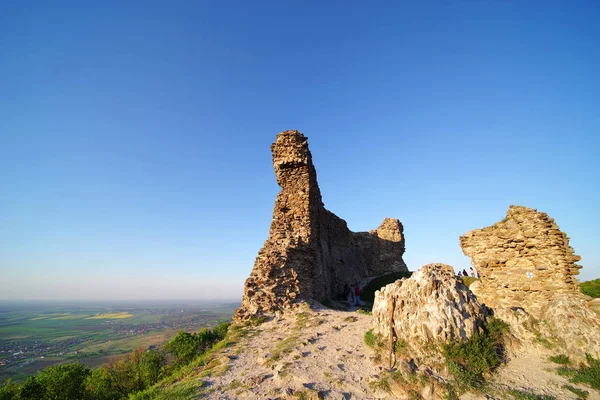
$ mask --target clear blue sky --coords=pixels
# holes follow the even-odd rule
[[[374,229],[387,216],[400,218],[406,228],[406,261],[412,271],[429,262],[445,262],[461,269],[470,266],[458,243],[460,234],[502,220],[510,204],[526,205],[548,213],[571,238],[571,244],[582,257],[582,280],[600,277],[600,9],[598,1],[447,1],[425,2],[303,1],[103,1],[99,2],[9,1],[0,5],[0,298],[239,298],[257,252],[267,237],[277,189],[268,148],[279,131],[296,128],[308,135],[325,206],[347,221],[353,231]]]

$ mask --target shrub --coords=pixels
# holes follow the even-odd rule
[[[5,385],[0,386],[0,400],[9,400],[16,399],[18,395],[19,391],[19,385],[15,383],[9,378],[4,384]]]
[[[216,343],[220,341],[226,336],[229,325],[229,323],[221,323],[213,329],[204,329],[197,333],[190,333],[181,331],[165,345],[165,349],[175,356],[179,364],[186,364],[190,362],[199,355],[208,350]]]
[[[570,364],[570,360],[568,356],[561,354],[560,355],[550,356],[549,359],[552,362],[558,364],[565,365]]]
[[[59,400],[80,399],[85,397],[85,382],[87,377],[92,372],[89,368],[77,362],[77,363],[58,365],[45,368],[38,372],[36,378],[41,385],[45,388],[45,398]]]
[[[582,282],[580,285],[580,289],[583,294],[590,296],[594,298],[600,298],[600,278],[594,280]]]
[[[483,334],[475,334],[466,341],[462,342],[449,343],[442,345],[442,352],[446,360],[446,364],[449,372],[454,376],[456,385],[461,389],[481,388],[485,380],[483,375],[492,371],[501,364],[503,351],[503,335],[509,330],[508,325],[503,321],[496,319],[491,319],[486,323]]]
[[[376,338],[375,334],[374,334],[372,329],[366,332],[364,337],[364,341],[367,346],[374,348],[377,341]]]

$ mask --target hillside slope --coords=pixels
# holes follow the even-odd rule
[[[339,311],[317,306],[297,313],[291,313],[256,326],[235,329],[237,340],[213,353],[210,360],[184,378],[167,387],[154,391],[155,396],[142,398],[271,399],[389,399],[398,398],[392,384],[390,392],[382,382],[386,379],[387,373],[383,366],[373,361],[375,352],[364,343],[365,332],[371,328],[372,316],[351,311]],[[462,399],[579,399],[577,395],[565,389],[563,385],[570,385],[589,392],[589,400],[600,399],[600,394],[589,387],[571,384],[567,379],[555,373],[557,365],[549,362],[550,351],[541,346],[524,348],[492,377],[486,393],[468,393],[461,395]]]

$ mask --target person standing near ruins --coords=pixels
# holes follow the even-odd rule
[[[470,275],[471,277],[475,277],[475,272],[472,266],[470,269]]]
[[[360,295],[361,293],[360,288],[358,284],[356,284],[355,287],[355,292],[356,306],[360,306],[361,305],[360,300]]]

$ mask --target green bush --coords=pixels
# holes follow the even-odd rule
[[[44,385],[34,376],[29,376],[25,382],[19,387],[19,391],[17,399],[22,400],[37,400],[46,398],[46,389]]]
[[[364,341],[367,346],[374,348],[377,341],[376,338],[375,334],[374,334],[372,329],[366,332],[364,337]]]
[[[492,371],[500,365],[502,361],[503,347],[503,335],[509,330],[508,325],[503,321],[496,319],[491,319],[486,323],[483,334],[475,334],[466,341],[462,342],[449,343],[442,345],[442,352],[446,360],[446,364],[449,372],[453,375],[457,387],[464,390],[481,388],[485,382],[484,375]]]
[[[569,357],[563,354],[559,354],[561,355],[550,356],[549,359],[552,362],[558,364],[565,365],[570,364],[570,360]]]
[[[404,278],[409,278],[412,274],[412,272],[396,272],[380,276],[373,279],[361,290],[361,294],[360,296],[361,300],[370,303],[374,303],[374,295],[376,291],[381,289],[382,287],[394,282],[397,280]]]
[[[0,386],[0,400],[9,400],[16,399],[18,395],[19,391],[19,385],[15,383],[9,378],[4,384],[5,385]]]
[[[229,323],[221,323],[213,329],[204,329],[197,333],[190,333],[181,331],[165,345],[165,349],[175,356],[179,364],[185,364],[190,362],[199,355],[208,350],[216,343],[220,341],[226,336],[229,325]]]
[[[77,362],[70,364],[58,365],[45,368],[38,372],[36,378],[40,384],[45,388],[45,398],[55,400],[83,399],[86,395],[85,384],[86,378],[90,375],[91,371],[88,367]]]
[[[600,278],[594,280],[582,282],[580,285],[580,289],[583,294],[590,296],[594,298],[600,298]]]

